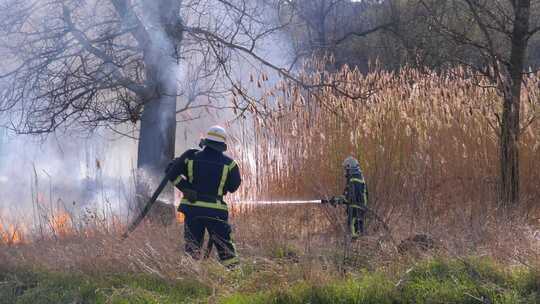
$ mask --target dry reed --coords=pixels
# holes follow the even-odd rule
[[[263,103],[273,109],[265,119],[253,119],[255,135],[244,143],[244,149],[255,155],[252,186],[254,196],[272,199],[314,199],[341,192],[343,185],[341,161],[350,154],[360,159],[369,188],[370,204],[394,227],[400,238],[414,233],[454,230],[479,238],[475,234],[497,218],[498,126],[501,96],[486,81],[469,70],[461,67],[441,73],[404,68],[397,73],[377,70],[365,75],[356,70],[345,67],[334,73],[320,72],[321,62],[309,66],[303,76],[305,82],[315,85],[330,82],[337,84],[337,89],[323,86],[307,92],[301,85],[283,81],[266,94]],[[539,215],[540,145],[540,88],[540,73],[526,76],[522,107],[523,127],[520,144],[522,205],[518,207],[523,220],[534,222]],[[375,92],[362,100],[348,97],[369,89]]]

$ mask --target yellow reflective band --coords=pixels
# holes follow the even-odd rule
[[[223,194],[224,187],[226,182],[229,170],[229,167],[226,165],[224,165],[222,173],[222,175],[218,190],[218,196],[222,196]]]
[[[365,183],[363,179],[355,178],[351,178],[350,181],[352,182]]]
[[[213,203],[211,202],[197,201],[193,203],[189,201],[186,199],[182,199],[181,204],[182,205],[192,206],[208,208],[222,210],[227,211],[228,209],[227,205],[220,202]]]
[[[231,244],[233,248],[234,252],[238,252],[237,251],[233,238],[231,236]]]
[[[188,161],[187,159],[188,173],[188,181],[191,183],[193,183],[193,165],[194,161],[190,159]]]
[[[183,177],[181,174],[180,176],[177,176],[179,177],[172,182],[174,183],[172,184],[177,185],[182,181]]]
[[[224,266],[230,266],[230,265],[238,263],[239,261],[238,257],[234,257],[223,261],[221,261],[221,264]]]
[[[208,132],[207,135],[211,135],[212,136],[217,137],[225,141],[226,140],[225,136],[222,135],[214,132]]]
[[[233,161],[228,165],[224,165],[222,173],[222,175],[218,190],[218,196],[223,196],[223,192],[225,184],[227,180],[228,174],[236,165],[237,164]]]

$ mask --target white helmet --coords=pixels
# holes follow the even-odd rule
[[[227,134],[224,128],[218,125],[217,125],[210,127],[206,135],[205,139],[213,141],[222,143],[226,143],[227,135]]]
[[[351,156],[350,156],[346,158],[343,163],[343,167],[345,171],[346,175],[356,174],[360,174],[360,166],[358,160]]]

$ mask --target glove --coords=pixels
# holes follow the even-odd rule
[[[171,182],[175,180],[177,178],[178,174],[179,173],[176,173],[180,171],[180,167],[179,167],[181,164],[178,158],[175,158],[168,164],[165,170],[165,172]]]
[[[183,189],[182,191],[183,195],[183,199],[184,198],[189,201],[189,202],[194,203],[197,201],[197,192],[191,189]]]
[[[344,196],[335,196],[328,199],[323,199],[321,202],[321,203],[326,204],[330,204],[335,207],[337,205],[342,204],[346,204],[347,202]]]

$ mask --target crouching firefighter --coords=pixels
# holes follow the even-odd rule
[[[347,220],[348,232],[354,240],[365,233],[365,217],[367,209],[368,197],[367,187],[360,168],[359,163],[354,157],[349,157],[343,162],[343,166],[346,180],[346,185],[343,195],[333,197],[327,200],[322,200],[322,203],[329,203],[333,205],[345,204],[347,207]]]
[[[196,260],[200,258],[205,233],[206,229],[209,234],[211,243],[216,247],[221,263],[227,267],[233,267],[239,264],[231,234],[231,227],[228,222],[228,208],[223,198],[226,194],[235,192],[241,184],[241,178],[238,166],[234,161],[223,153],[227,148],[227,134],[221,126],[212,126],[199,145],[201,149],[190,149],[183,153],[179,158],[175,158],[167,168],[167,172],[171,181],[183,194],[178,210],[185,215],[184,231],[185,251]]]

